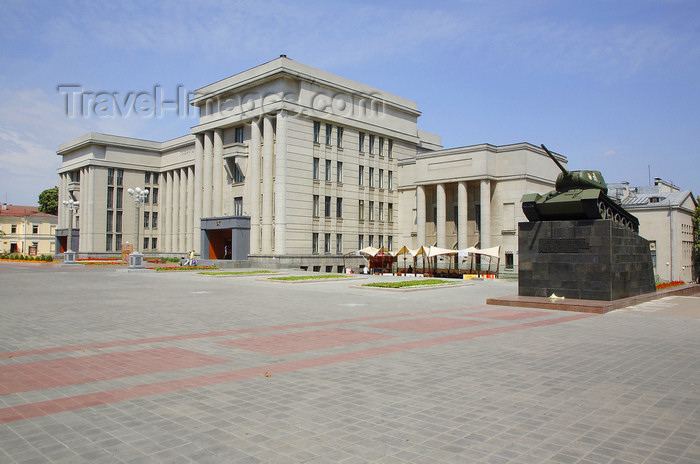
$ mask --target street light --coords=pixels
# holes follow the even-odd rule
[[[140,213],[139,215],[141,205],[145,200],[149,193],[149,189],[141,189],[137,186],[135,189],[129,188],[127,191],[129,195],[135,202],[135,235],[136,239],[134,245],[134,250],[129,257],[129,268],[143,268],[143,254],[138,252],[139,235]]]
[[[74,212],[79,209],[79,202],[72,199],[62,201],[63,206],[69,211],[69,228],[67,244],[67,251],[64,252],[64,264],[76,264],[75,257],[75,253],[72,249],[72,236],[73,216]]]

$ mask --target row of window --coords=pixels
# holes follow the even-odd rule
[[[121,169],[108,168],[107,177],[108,175],[107,184],[110,185],[115,185],[115,173],[116,175],[116,186],[123,186],[123,170]]]
[[[385,202],[378,202],[377,217],[375,217],[375,201],[368,201],[368,212],[367,219],[372,222],[376,219],[381,222],[385,222]],[[332,206],[332,196],[324,196],[324,205],[323,216],[327,218],[332,216],[331,206]],[[313,217],[320,217],[320,195],[313,195],[312,208]],[[336,200],[335,217],[339,218],[343,218],[343,198],[337,197]],[[386,222],[393,222],[394,210],[393,203],[386,203]],[[358,207],[358,218],[361,222],[365,220],[365,200],[359,200]]]
[[[157,185],[159,182],[159,173],[154,172],[150,172],[146,171],[144,175],[144,183],[146,184],[150,184]]]
[[[326,232],[323,236],[323,253],[327,254],[331,253],[332,245],[331,240],[332,234]],[[336,234],[335,247],[335,254],[343,254],[343,234]],[[319,253],[319,247],[320,233],[312,233],[312,253],[317,254]],[[393,251],[393,236],[386,236],[386,246],[388,251]],[[358,249],[361,249],[365,247],[365,235],[358,235]],[[379,248],[384,247],[385,243],[384,242],[385,236],[381,235],[377,235]],[[375,240],[375,235],[368,235],[368,242],[369,246],[374,246]]]
[[[32,225],[32,234],[39,234],[39,225]],[[17,225],[11,225],[11,234],[17,234]]]
[[[360,153],[368,153],[371,155],[377,154],[384,157],[385,151],[388,158],[393,158],[393,140],[372,134],[368,134],[363,132],[358,132],[358,144]],[[333,133],[334,126],[332,124],[324,123],[325,129],[325,145],[332,146],[334,138]],[[339,148],[343,148],[343,144],[344,128],[340,126],[335,126],[335,145]],[[313,127],[313,142],[321,144],[321,122],[314,120]]]
[[[387,169],[386,176],[386,186],[385,183],[385,170],[379,167],[377,176],[378,188],[383,189],[386,187],[389,191],[393,189],[393,171]],[[324,181],[331,182],[333,178],[332,171],[332,160],[325,159]],[[312,174],[314,180],[320,180],[320,159],[317,157],[313,157],[313,169]],[[337,183],[343,183],[343,162],[337,160],[336,165],[336,172],[335,179]],[[368,184],[371,189],[375,187],[375,167],[368,167]],[[365,186],[365,166],[360,165],[358,169],[358,186]]]
[[[118,234],[106,234],[106,240],[105,245],[106,251],[121,251],[122,245],[122,234],[116,233]],[[155,250],[157,247],[157,237],[152,238],[146,237],[143,240],[143,250],[147,250],[150,249]]]
[[[107,188],[107,208],[123,209],[123,201],[124,195],[122,187],[116,187],[116,206],[115,203],[115,187],[109,186]],[[150,189],[144,200],[144,204],[150,204],[152,199],[152,204],[157,206],[159,199],[159,189],[156,187]]]

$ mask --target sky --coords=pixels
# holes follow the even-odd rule
[[[288,58],[417,102],[420,112],[419,129],[440,135],[445,149],[485,143],[496,145],[529,142],[567,156],[569,169],[599,169],[608,183],[627,181],[633,186],[645,186],[657,176],[700,196],[700,3],[696,0],[587,0],[335,1],[116,1],[112,2],[4,0],[0,22],[0,201],[18,205],[36,205],[40,192],[58,184],[59,145],[91,131],[161,141],[184,135],[197,123],[197,113],[184,102],[184,94],[286,54]],[[101,113],[96,106],[75,104],[81,96],[92,93],[113,95],[111,111]],[[163,103],[158,111],[138,111],[137,93]]]

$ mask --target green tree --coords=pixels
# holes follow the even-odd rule
[[[56,215],[58,214],[58,187],[56,186],[53,188],[45,190],[40,194],[38,199],[39,207],[39,211],[49,214]]]

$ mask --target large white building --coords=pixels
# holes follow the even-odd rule
[[[343,265],[343,255],[370,245],[395,250],[403,246],[435,245],[442,248],[501,247],[501,266],[517,268],[517,222],[526,220],[519,201],[523,193],[552,191],[559,170],[541,149],[526,143],[504,146],[480,145],[443,150],[439,136],[419,131],[417,103],[299,63],[283,57],[199,89],[190,103],[199,109],[200,118],[189,134],[164,143],[92,133],[60,145],[59,202],[71,198],[81,201],[73,226],[80,256],[117,255],[126,242],[134,243],[139,226],[139,249],[148,255],[177,256],[194,249],[202,258],[248,260],[254,265],[335,271]],[[124,190],[137,187],[148,188],[151,192],[139,212]],[[60,210],[57,239],[64,250],[70,224],[67,211]]]
[[[682,191],[676,186],[659,178],[654,178],[654,185],[634,187],[630,187],[629,183],[609,184],[609,195],[619,200],[623,207],[638,218],[640,222],[639,234],[649,240],[652,252],[652,259],[657,280],[666,281],[693,281],[697,271],[693,266],[693,213],[698,204],[691,191]]]

